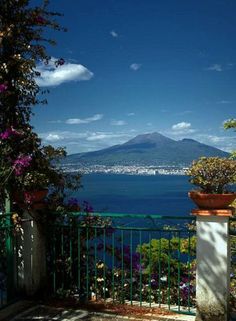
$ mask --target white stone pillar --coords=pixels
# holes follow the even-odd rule
[[[197,219],[196,223],[197,229],[197,260],[196,283],[196,292],[197,312],[196,321],[225,321],[229,320],[229,301],[230,279],[230,248],[229,225],[229,217],[232,216],[232,212],[229,208],[225,210],[193,210],[191,213],[197,215]]]
[[[33,212],[34,220],[29,212],[25,211],[23,217],[22,232],[18,240],[18,284],[19,290],[24,292],[26,295],[31,296],[35,294],[44,288],[45,284],[46,276],[46,251],[45,236],[42,230],[42,226],[37,220],[38,212]]]

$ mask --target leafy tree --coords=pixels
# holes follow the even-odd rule
[[[236,119],[229,119],[231,120],[227,120],[224,124],[224,128],[227,130],[228,129],[234,129],[236,132]],[[236,160],[236,151],[232,151],[231,158],[235,158]]]
[[[44,38],[43,34],[45,29],[49,28],[57,30],[62,30],[60,26],[54,19],[55,16],[59,16],[59,14],[48,10],[48,1],[44,0],[42,7],[31,7],[28,0],[0,0],[1,9],[0,14],[0,80],[0,87],[1,97],[0,104],[1,108],[0,119],[0,125],[2,130],[7,129],[9,126],[20,127],[28,123],[32,112],[32,106],[44,101],[39,99],[39,88],[36,79],[40,74],[36,69],[36,65],[39,61],[48,63],[50,58],[46,51],[45,44],[56,44],[53,40]]]
[[[232,128],[236,129],[236,119],[229,119],[231,120],[227,120],[224,124],[224,128],[226,129],[230,129]]]
[[[47,44],[54,45],[54,40],[48,39],[44,36],[46,29],[60,30],[64,30],[55,19],[61,15],[48,9],[49,1],[43,0],[42,6],[32,6],[29,0],[0,0],[0,120],[0,162],[1,166],[0,173],[0,185],[1,201],[3,202],[6,192],[11,194],[14,189],[21,190],[35,189],[40,186],[39,181],[45,186],[50,186],[62,191],[67,183],[74,188],[78,187],[78,175],[74,182],[70,177],[68,181],[64,174],[58,170],[52,160],[59,157],[65,156],[65,152],[62,148],[55,149],[51,146],[42,146],[41,141],[30,124],[34,106],[47,101],[41,97],[48,91],[41,91],[37,83],[37,77],[41,76],[37,68],[37,63],[43,63],[48,64],[50,59],[46,49]],[[54,62],[58,68],[65,62],[62,58]]]

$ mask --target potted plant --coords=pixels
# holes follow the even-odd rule
[[[193,162],[191,166],[187,171],[187,175],[190,177],[189,181],[200,189],[198,190],[189,192],[188,195],[199,208],[208,209],[223,209],[228,207],[236,198],[236,193],[232,192],[233,186],[236,182],[236,161],[231,159],[215,157],[202,157],[198,160]]]

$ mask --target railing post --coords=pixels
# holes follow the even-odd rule
[[[196,224],[197,232],[197,260],[196,283],[196,294],[197,312],[196,321],[225,321],[229,320],[229,301],[230,279],[230,249],[229,226],[229,217],[232,216],[232,210],[228,209],[222,210],[202,210],[193,210],[192,213],[197,216]]]
[[[18,270],[18,281],[20,290],[24,292],[26,295],[31,296],[36,294],[45,288],[46,280],[46,245],[45,234],[42,228],[42,224],[40,222],[40,214],[36,211],[29,212],[25,211],[23,215],[23,225],[22,223],[23,232],[21,236],[20,244],[21,252],[21,259],[22,261]]]

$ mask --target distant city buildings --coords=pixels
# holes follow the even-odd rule
[[[73,164],[68,164],[61,167],[64,172],[79,172],[82,174],[100,173],[105,174],[115,174],[138,175],[185,175],[187,167],[168,166],[169,165],[163,166],[139,166],[135,165],[131,166],[117,165],[112,166],[100,165],[92,165],[88,166]]]

